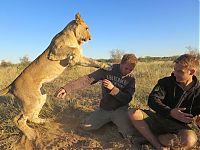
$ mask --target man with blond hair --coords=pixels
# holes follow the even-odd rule
[[[77,89],[84,88],[96,83],[96,82],[101,81],[102,83],[102,97],[100,101],[100,108],[95,111],[81,123],[81,127],[86,130],[90,130],[90,131],[98,129],[108,122],[112,122],[118,127],[118,131],[122,134],[124,138],[129,137],[133,134],[133,126],[128,116],[128,105],[132,98],[135,91],[135,79],[131,73],[134,69],[137,63],[137,57],[133,54],[125,54],[122,58],[120,64],[113,64],[111,68],[107,70],[108,69],[99,69],[88,75],[81,77],[74,81],[69,82],[64,86],[59,89],[54,95],[59,98],[65,98],[66,94]]]
[[[150,110],[130,109],[129,114],[131,120],[136,129],[157,149],[162,150],[173,148],[173,149],[177,147],[183,149],[190,149],[196,144],[197,140],[197,136],[191,126],[194,122],[200,128],[200,84],[195,74],[199,65],[198,55],[192,54],[183,54],[174,61],[174,70],[171,76],[160,79],[155,86],[149,96],[148,101],[148,105],[151,109]]]

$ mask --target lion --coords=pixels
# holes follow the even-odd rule
[[[46,94],[42,94],[40,90],[43,83],[50,82],[61,74],[67,66],[72,65],[79,65],[95,67],[107,67],[104,64],[85,57],[82,54],[81,45],[85,42],[91,40],[91,37],[89,29],[87,25],[81,17],[79,12],[75,16],[75,20],[73,20],[59,33],[53,38],[50,44],[45,51],[32,62],[29,66],[25,68],[19,76],[7,87],[0,91],[0,96],[10,93],[14,95],[18,99],[22,102],[22,109],[19,115],[14,118],[14,122],[18,128],[22,131],[29,140],[34,140],[37,135],[33,128],[32,128],[27,125],[27,120],[36,123],[44,123],[46,119],[39,118],[39,114],[43,106],[46,101]]]

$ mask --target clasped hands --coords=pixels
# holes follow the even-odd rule
[[[107,88],[107,89],[112,90],[114,87],[113,83],[107,79],[103,79],[105,80],[102,80],[102,85]]]
[[[188,113],[182,112],[187,109],[185,108],[175,108],[170,111],[170,115],[174,118],[182,122],[187,123],[191,123],[193,120],[193,115]],[[200,127],[200,115],[197,115],[195,122],[198,127]]]

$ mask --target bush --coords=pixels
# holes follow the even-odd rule
[[[12,65],[13,64],[9,61],[2,60],[0,65],[3,67],[7,67]]]
[[[20,64],[25,67],[29,65],[30,64],[29,57],[28,56],[24,56],[20,58]]]

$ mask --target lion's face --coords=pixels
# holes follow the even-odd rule
[[[51,60],[63,60],[69,57],[67,56],[70,55],[70,56],[74,53],[81,53],[80,50],[80,45],[87,41],[91,39],[91,37],[88,26],[87,25],[81,17],[79,13],[77,13],[75,17],[75,20],[71,21],[64,29],[64,30],[57,34],[53,39],[49,47],[50,50],[49,51],[48,58]],[[76,49],[79,51],[74,51]]]
[[[84,44],[82,43],[89,41],[87,40],[91,40],[91,36],[89,30],[89,29],[86,24],[82,24],[84,25],[78,25],[76,29],[75,28],[75,33],[77,40],[77,41],[79,45]]]
[[[89,41],[87,40],[91,40],[91,35],[89,29],[87,25],[81,17],[79,13],[77,13],[76,16],[76,21],[77,25],[74,32],[75,32],[75,34],[78,44],[81,45],[83,43]]]

